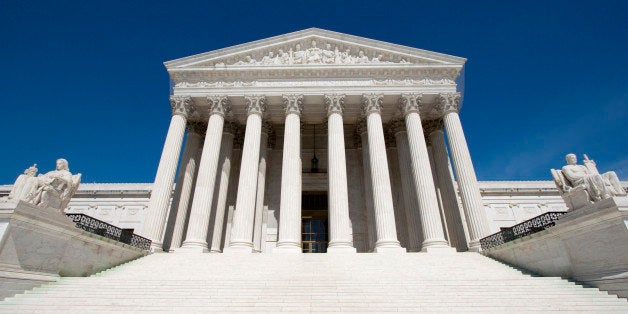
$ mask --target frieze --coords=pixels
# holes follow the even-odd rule
[[[305,48],[299,42],[294,46],[285,46],[264,51],[261,55],[257,56],[251,55],[239,56],[214,63],[214,67],[239,66],[268,66],[331,65],[358,65],[381,64],[413,64],[405,58],[400,56],[382,53],[354,47],[343,47],[327,42],[319,44],[315,39],[308,43],[310,48]],[[414,63],[427,63],[416,60]]]
[[[376,80],[378,79],[366,80],[344,80],[332,81],[328,80],[306,81],[239,81],[199,82],[180,82],[175,85],[176,88],[218,88],[233,87],[237,88],[242,87],[281,87],[286,86],[290,87],[309,86],[420,86],[443,85],[456,85],[455,81],[447,78],[434,79],[432,78],[423,78],[421,79],[404,79],[400,80],[392,79]]]

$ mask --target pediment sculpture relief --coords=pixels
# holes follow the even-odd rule
[[[566,159],[567,165],[563,166],[561,170],[551,169],[554,181],[567,205],[570,210],[578,209],[604,199],[620,196],[626,196],[626,192],[622,186],[615,172],[611,171],[600,174],[594,161],[589,159],[586,153],[584,156],[583,165],[578,165],[576,155],[571,153],[566,155]]]
[[[36,164],[25,170],[16,180],[8,197],[9,200],[20,200],[41,207],[50,207],[58,210],[62,212],[67,206],[70,200],[77,190],[81,179],[81,174],[74,175],[69,171],[68,162],[64,159],[58,159],[56,162],[56,169],[47,173],[36,176],[38,170]]]
[[[227,64],[227,65],[242,66],[246,65],[253,66],[301,65],[345,65],[368,64],[390,64],[394,63],[401,64],[410,64],[404,58],[397,61],[388,60],[381,54],[370,57],[362,50],[357,51],[357,53],[353,52],[349,49],[342,50],[337,46],[332,47],[329,43],[324,44],[324,48],[320,48],[315,40],[313,40],[309,49],[302,48],[301,44],[296,44],[294,48],[284,49],[279,49],[275,51],[270,51],[261,58],[254,58],[250,55],[245,56],[243,60]],[[215,66],[225,66],[225,62],[219,62]]]

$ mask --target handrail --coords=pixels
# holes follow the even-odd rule
[[[567,212],[547,212],[545,213],[508,228],[502,228],[501,231],[480,239],[481,248],[484,250],[498,246],[505,243],[546,229],[555,225],[557,220]]]
[[[84,214],[72,213],[65,214],[76,224],[76,227],[95,234],[111,239],[136,247],[145,250],[149,250],[152,241],[148,239],[135,234],[133,234],[134,229],[122,229],[107,223]]]

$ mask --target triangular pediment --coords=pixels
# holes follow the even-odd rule
[[[295,32],[230,47],[166,62],[167,69],[235,68],[304,67],[376,67],[426,65],[439,65],[462,66],[467,59],[448,55],[370,39],[314,28]]]

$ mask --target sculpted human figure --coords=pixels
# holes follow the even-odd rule
[[[616,174],[611,171],[601,175],[597,171],[594,164],[587,158],[585,161],[585,165],[578,165],[576,155],[571,153],[566,155],[567,164],[562,168],[562,172],[567,179],[571,184],[573,188],[582,186],[581,187],[585,188],[592,200],[595,201],[615,196],[626,194],[621,185]]]
[[[283,51],[283,49],[279,49],[278,54],[278,56],[276,64],[288,64],[289,62],[289,54]]]
[[[56,169],[45,174],[36,177],[37,181],[36,189],[26,198],[28,202],[35,205],[45,207],[50,207],[62,210],[65,207],[76,190],[80,181],[80,174],[74,178],[69,170],[68,163],[66,159],[58,159],[56,162]]]
[[[313,40],[311,44],[312,46],[307,52],[307,63],[321,63],[322,61],[322,49],[318,48],[317,47],[317,42]]]
[[[305,60],[305,51],[302,50],[300,44],[296,44],[295,50],[293,54],[293,63],[296,64],[303,64]]]
[[[274,61],[273,60],[275,57],[273,52],[271,51],[270,51],[267,56],[264,56],[261,61],[262,64],[267,64],[265,65],[272,64],[273,64]]]
[[[27,196],[35,191],[37,187],[37,179],[35,176],[38,170],[37,168],[37,164],[34,165],[24,170],[24,173],[18,176],[8,197],[9,199],[20,200],[26,200]]]
[[[369,62],[369,58],[365,54],[363,51],[359,51],[358,57],[357,58],[356,63],[367,63]]]
[[[326,48],[327,49],[323,50],[323,57],[322,59],[323,63],[328,64],[333,64],[335,59],[335,53],[332,49],[330,44],[326,44]]]
[[[354,57],[352,56],[351,55],[350,49],[346,49],[343,55],[344,55],[344,60],[343,60],[345,64],[350,64],[354,63]]]

